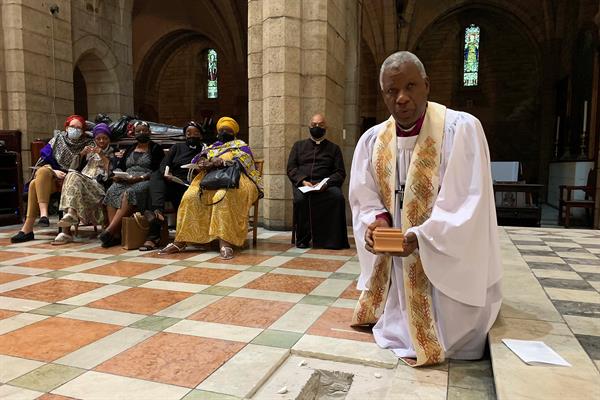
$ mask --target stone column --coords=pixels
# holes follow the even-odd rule
[[[261,218],[265,227],[272,229],[284,229],[292,227],[292,188],[286,174],[287,159],[292,146],[297,140],[308,137],[307,125],[311,116],[316,113],[324,113],[328,123],[328,139],[344,147],[343,134],[345,106],[348,101],[345,95],[348,69],[347,51],[356,51],[356,36],[352,48],[347,48],[347,16],[349,12],[356,17],[358,0],[313,0],[309,1],[293,0],[249,0],[248,8],[249,126],[250,144],[258,156],[264,158],[265,197],[262,203]],[[349,130],[356,130],[356,121],[350,121]],[[346,155],[346,163],[350,161],[352,155]],[[348,143],[354,146],[354,142],[351,138]],[[359,28],[352,23],[352,29]],[[355,82],[356,76],[349,80]]]

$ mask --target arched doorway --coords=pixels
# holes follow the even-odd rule
[[[527,30],[514,15],[499,9],[475,6],[458,8],[440,17],[427,28],[415,43],[417,47],[411,50],[423,61],[431,82],[430,100],[439,102],[451,108],[471,113],[481,121],[486,133],[492,161],[522,161],[524,179],[530,182],[539,182],[545,176],[540,170],[541,161],[550,150],[542,139],[540,94],[541,86],[540,52]],[[472,24],[480,28],[479,67],[478,82],[476,86],[465,86],[463,81],[464,43],[465,29]]]
[[[94,50],[89,50],[81,55],[78,61],[75,63],[73,75],[74,101],[74,108],[75,112],[89,119],[94,119],[95,114],[104,113],[114,119],[118,117],[120,113],[120,92],[118,80],[114,70],[108,68],[104,61],[98,56]]]

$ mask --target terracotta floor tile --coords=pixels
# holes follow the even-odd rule
[[[27,267],[36,268],[40,268],[58,270],[65,268],[74,266],[93,261],[95,259],[79,257],[59,256],[53,256],[42,259],[17,264],[17,265]],[[56,246],[53,247],[56,249]]]
[[[108,373],[193,388],[205,379],[246,345],[242,343],[168,333],[160,333],[124,352],[98,366],[95,370]]]
[[[176,253],[165,255],[159,255],[158,250],[156,251],[149,252],[144,255],[145,257],[158,258],[170,259],[185,260],[203,253],[202,251],[187,251]]]
[[[329,272],[334,272],[343,266],[344,262],[337,260],[328,260],[322,259],[308,258],[296,257],[287,262],[280,266],[282,268],[300,269],[307,270],[311,270]]]
[[[288,250],[293,247],[293,245],[288,243],[284,243],[264,242],[259,240],[256,247],[252,247],[255,249],[265,251],[279,251],[284,252]]]
[[[19,312],[6,310],[0,310],[0,320],[7,318],[8,318],[17,314],[19,314]]]
[[[112,263],[90,269],[85,271],[87,273],[105,275],[126,277],[130,277],[138,275],[161,267],[161,265],[126,261],[117,261]]]
[[[75,400],[75,399],[71,397],[67,397],[59,395],[48,393],[45,394],[37,398],[36,400]]]
[[[268,255],[254,255],[240,254],[236,252],[234,258],[230,260],[223,260],[219,257],[216,257],[209,260],[206,262],[226,264],[243,265],[256,265],[272,257]]]
[[[291,241],[291,233],[281,233],[283,234],[278,234],[270,237],[270,239],[280,240],[284,240]]]
[[[103,254],[120,255],[127,252],[129,250],[126,250],[119,246],[114,246],[107,248],[99,247],[91,249],[89,249],[83,250],[86,252],[98,254]]]
[[[127,290],[94,302],[87,306],[91,307],[142,314],[153,314],[192,295],[192,293],[177,292],[175,291],[135,287]]]
[[[28,275],[19,274],[7,273],[0,272],[0,284],[10,282],[28,277]]]
[[[0,246],[7,246],[11,244],[10,238],[0,238]],[[2,233],[7,233],[9,232],[2,231]]]
[[[307,253],[312,254],[329,255],[348,256],[355,256],[356,254],[356,249],[352,248],[348,249],[333,250],[327,249],[312,249],[307,252]]]
[[[57,247],[56,245],[52,245],[52,244],[48,242],[46,243],[35,244],[28,247],[43,249],[48,249],[57,250],[58,248],[63,249],[73,249],[87,245],[87,243],[79,243],[73,242],[61,245]],[[56,231],[51,234],[56,235]]]
[[[53,317],[32,324],[0,336],[0,354],[8,355],[42,361],[50,362],[121,329],[120,326],[57,317]]]
[[[372,334],[370,331],[355,330],[350,325],[354,311],[352,309],[331,307],[325,311],[313,325],[308,329],[307,334],[330,337],[354,340],[368,342],[374,342]]]
[[[3,296],[42,301],[53,303],[87,292],[105,285],[99,283],[85,282],[81,281],[53,279],[6,292],[2,293]]]
[[[10,251],[0,251],[0,261],[5,261],[17,258],[24,257],[31,255],[31,253],[18,252]]]
[[[269,273],[260,277],[249,283],[245,286],[246,288],[264,290],[285,292],[307,294],[316,288],[325,279],[319,278],[298,276],[278,274]]]
[[[239,271],[233,270],[189,267],[159,278],[159,280],[180,282],[189,283],[210,285],[214,285],[239,273]]]
[[[188,319],[211,322],[259,328],[266,328],[278,319],[293,306],[294,303],[232,297],[226,297],[214,303],[213,303],[194,314],[188,317]]]
[[[359,299],[361,292],[360,290],[356,289],[357,282],[355,281],[348,286],[348,288],[338,297],[346,299]]]

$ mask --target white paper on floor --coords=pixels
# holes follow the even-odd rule
[[[539,341],[533,341],[510,339],[502,339],[503,343],[520,358],[526,363],[530,365],[541,363],[542,364],[547,364],[563,366],[572,366],[568,362],[552,349],[543,342]]]

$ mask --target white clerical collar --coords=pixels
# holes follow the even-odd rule
[[[318,145],[325,140],[325,136],[324,136],[320,139],[318,140],[312,137],[312,136],[308,137],[315,143]]]
[[[404,128],[397,123],[396,126],[397,124],[398,129],[399,129],[404,132],[408,132],[412,130],[413,130],[417,123],[415,122],[413,125],[407,128]]]

